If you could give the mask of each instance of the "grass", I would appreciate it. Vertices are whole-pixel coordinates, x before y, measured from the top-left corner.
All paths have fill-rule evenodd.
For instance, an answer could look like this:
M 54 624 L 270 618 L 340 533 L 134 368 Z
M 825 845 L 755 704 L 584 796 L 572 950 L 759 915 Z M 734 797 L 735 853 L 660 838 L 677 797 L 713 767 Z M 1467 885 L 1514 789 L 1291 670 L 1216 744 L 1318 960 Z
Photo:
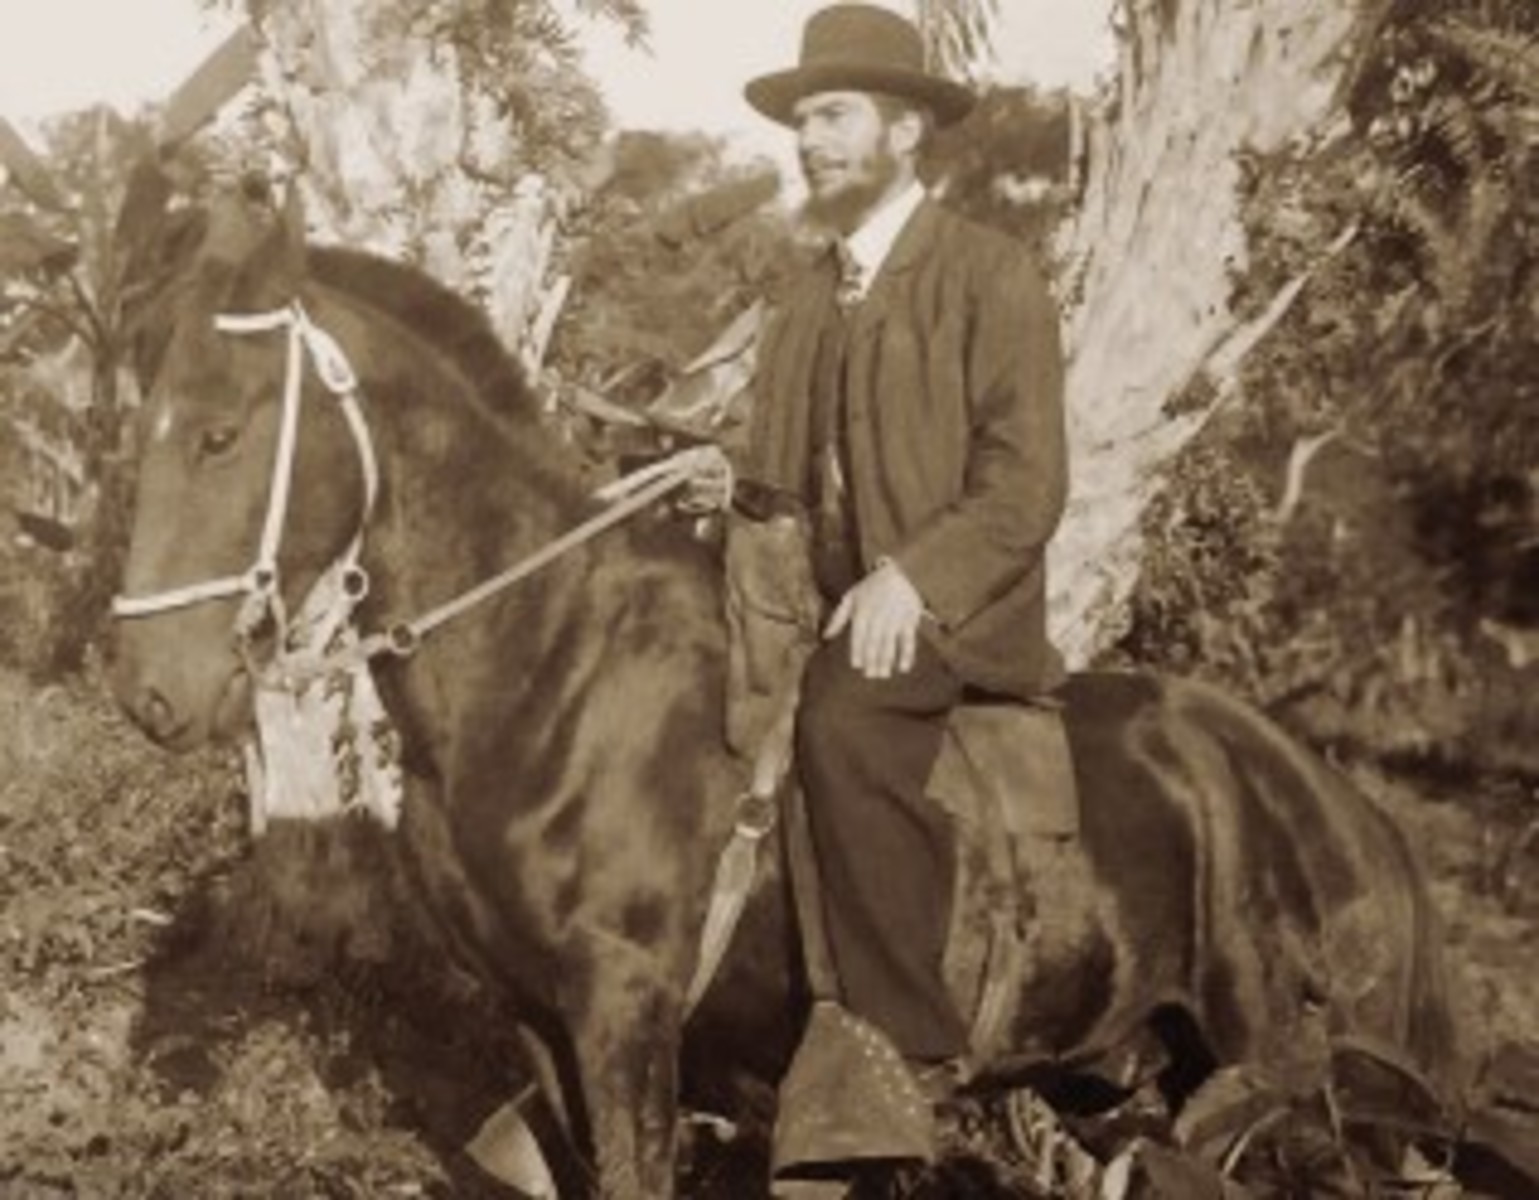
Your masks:
M 197 1197 L 419 1196 L 448 1193 L 446 1172 L 414 1131 L 391 1119 L 392 1096 L 377 1072 L 339 1070 L 351 1051 L 343 1025 L 264 985 L 259 971 L 244 970 L 240 946 L 214 972 L 203 1026 L 154 1014 L 164 1003 L 152 965 L 213 880 L 228 879 L 247 850 L 244 803 L 232 762 L 216 753 L 175 760 L 152 749 L 114 710 L 97 675 L 40 690 L 13 673 L 0 673 L 0 721 L 8 732 L 0 751 L 0 1154 L 0 1196 L 20 1198 L 78 1196 L 98 1200 Z M 230 989 L 246 988 L 250 1006 L 230 1004 Z

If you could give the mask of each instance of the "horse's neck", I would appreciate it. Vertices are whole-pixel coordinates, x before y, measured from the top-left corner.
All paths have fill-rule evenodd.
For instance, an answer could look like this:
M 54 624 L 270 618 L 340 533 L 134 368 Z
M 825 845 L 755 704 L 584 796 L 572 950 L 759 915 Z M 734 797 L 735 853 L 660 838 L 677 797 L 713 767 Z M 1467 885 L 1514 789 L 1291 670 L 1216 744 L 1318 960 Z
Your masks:
M 378 549 L 376 562 L 396 603 L 421 610 L 481 582 L 533 552 L 577 518 L 578 508 L 567 496 L 545 494 L 521 481 L 519 460 L 490 428 L 446 411 L 443 405 L 428 405 L 415 410 L 379 433 L 383 489 L 371 536 Z M 522 585 L 525 590 L 546 591 L 547 576 Z M 549 572 L 549 579 L 565 575 L 559 564 Z
M 720 727 L 707 698 L 718 696 L 724 659 L 718 575 L 689 550 L 643 547 L 652 538 L 626 529 L 608 531 L 590 546 L 573 550 L 431 634 L 406 671 L 392 672 L 387 700 L 408 738 L 442 777 L 456 772 L 455 756 L 480 754 L 487 741 L 501 764 L 559 754 L 564 728 L 585 705 L 609 712 L 615 696 L 655 698 L 658 715 L 683 702 L 701 728 L 699 753 L 713 757 L 703 731 Z M 541 425 L 532 404 L 512 415 L 488 412 L 471 381 L 443 357 L 423 351 L 409 329 L 379 346 L 379 326 L 373 328 L 376 353 L 358 362 L 383 478 L 382 498 L 368 530 L 364 560 L 373 581 L 364 624 L 414 619 L 521 562 L 576 526 L 590 510 L 564 447 Z
M 510 415 L 490 411 L 471 383 L 436 355 L 381 354 L 372 373 L 362 362 L 367 417 L 380 463 L 383 490 L 366 534 L 365 561 L 373 581 L 370 607 L 378 620 L 416 619 L 524 559 L 580 519 L 583 505 L 573 476 L 559 465 L 564 451 L 529 413 Z M 577 551 L 511 588 L 526 619 L 559 605 L 587 570 L 587 555 Z M 503 649 L 510 667 L 529 668 L 540 649 L 539 637 L 518 637 Z M 500 596 L 454 619 L 454 624 L 495 623 Z

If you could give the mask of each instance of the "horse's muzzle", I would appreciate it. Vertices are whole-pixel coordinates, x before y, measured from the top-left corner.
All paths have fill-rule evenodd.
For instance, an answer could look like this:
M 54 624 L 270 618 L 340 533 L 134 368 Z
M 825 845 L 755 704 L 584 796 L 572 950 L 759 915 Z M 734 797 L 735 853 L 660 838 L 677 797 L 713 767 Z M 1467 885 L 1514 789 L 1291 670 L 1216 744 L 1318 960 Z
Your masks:
M 119 692 L 120 702 L 136 725 L 157 744 L 171 749 L 184 738 L 191 725 L 190 721 L 179 714 L 171 702 L 160 691 L 146 685 L 126 698 Z
M 235 737 L 252 723 L 250 676 L 239 663 L 231 660 L 222 676 L 199 679 L 189 678 L 180 671 L 158 672 L 147 669 L 139 656 L 120 653 L 114 662 L 111 681 L 113 693 L 128 717 L 156 744 L 177 753 L 190 751 L 211 740 L 222 741 Z

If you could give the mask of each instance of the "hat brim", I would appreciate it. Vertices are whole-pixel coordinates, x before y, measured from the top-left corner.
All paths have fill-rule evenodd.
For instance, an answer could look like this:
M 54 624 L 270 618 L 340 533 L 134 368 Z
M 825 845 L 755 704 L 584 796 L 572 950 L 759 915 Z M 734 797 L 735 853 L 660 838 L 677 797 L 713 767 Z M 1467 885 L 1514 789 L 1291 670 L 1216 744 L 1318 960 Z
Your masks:
M 962 85 L 924 73 L 897 68 L 855 64 L 829 63 L 795 68 L 757 77 L 745 86 L 744 95 L 750 105 L 763 115 L 782 125 L 793 126 L 795 103 L 808 96 L 822 92 L 849 90 L 893 95 L 921 103 L 931 111 L 938 126 L 947 126 L 965 117 L 975 104 L 974 94 Z

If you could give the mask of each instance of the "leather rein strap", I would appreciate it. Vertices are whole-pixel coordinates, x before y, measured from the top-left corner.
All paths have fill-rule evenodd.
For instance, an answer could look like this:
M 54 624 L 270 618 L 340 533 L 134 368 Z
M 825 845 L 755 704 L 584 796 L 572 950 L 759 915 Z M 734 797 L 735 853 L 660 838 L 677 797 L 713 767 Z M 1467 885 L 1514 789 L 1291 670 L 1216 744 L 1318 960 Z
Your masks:
M 245 573 L 145 594 L 116 597 L 111 604 L 115 618 L 140 618 L 235 596 L 247 597 L 236 622 L 236 634 L 245 640 L 269 614 L 284 628 L 278 558 L 293 485 L 305 363 L 309 360 L 327 390 L 337 398 L 357 448 L 365 484 L 365 501 L 357 532 L 341 559 L 349 573 L 348 591 L 355 601 L 367 591 L 368 579 L 358 560 L 379 489 L 378 460 L 360 401 L 356 374 L 338 342 L 310 320 L 298 301 L 276 312 L 217 316 L 216 329 L 234 335 L 287 331 L 289 344 L 279 431 L 267 509 L 256 559 Z M 714 446 L 693 447 L 611 483 L 597 494 L 610 506 L 503 571 L 410 620 L 394 623 L 362 640 L 357 653 L 367 660 L 385 653 L 405 658 L 415 652 L 426 635 L 487 601 L 672 492 L 700 478 L 728 471 L 723 453 Z M 343 659 L 322 661 L 320 671 L 343 664 Z

